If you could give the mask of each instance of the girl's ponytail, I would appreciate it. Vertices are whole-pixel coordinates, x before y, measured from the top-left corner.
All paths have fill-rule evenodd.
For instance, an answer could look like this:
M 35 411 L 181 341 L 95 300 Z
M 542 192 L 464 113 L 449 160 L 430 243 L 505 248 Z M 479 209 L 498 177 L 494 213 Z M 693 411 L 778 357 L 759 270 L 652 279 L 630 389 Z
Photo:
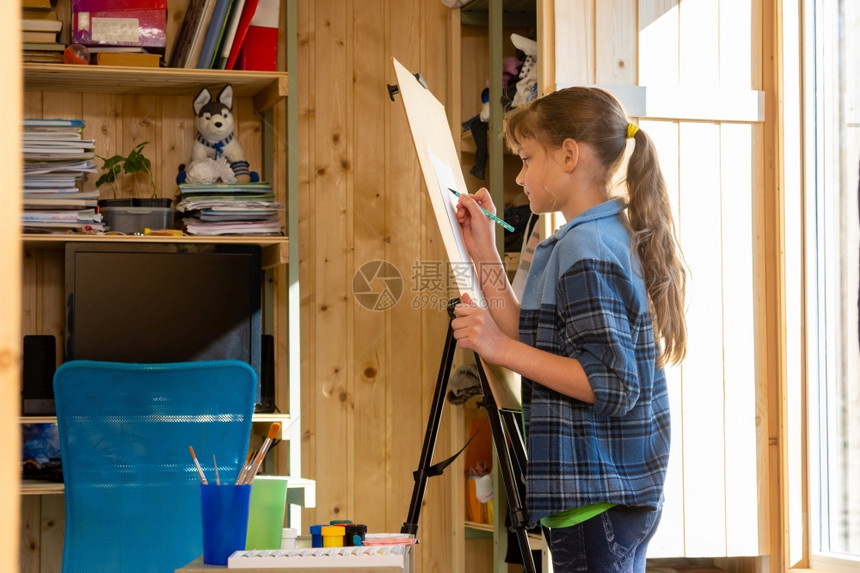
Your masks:
M 684 301 L 686 278 L 685 266 L 676 237 L 666 183 L 660 169 L 655 147 L 646 133 L 635 127 L 627 131 L 636 142 L 628 163 L 627 177 L 628 197 L 628 217 L 632 233 L 632 247 L 639 256 L 643 277 L 652 308 L 656 341 L 662 342 L 662 351 L 659 358 L 661 364 L 678 363 L 684 358 L 687 337 L 684 308 Z

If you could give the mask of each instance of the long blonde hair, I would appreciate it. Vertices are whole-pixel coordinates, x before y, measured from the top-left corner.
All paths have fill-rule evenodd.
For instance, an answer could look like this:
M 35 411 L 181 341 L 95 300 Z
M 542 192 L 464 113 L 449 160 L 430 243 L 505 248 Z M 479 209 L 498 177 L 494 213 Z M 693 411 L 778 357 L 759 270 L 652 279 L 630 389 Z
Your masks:
M 628 198 L 627 217 L 631 231 L 631 249 L 638 254 L 653 319 L 655 338 L 661 348 L 659 359 L 661 364 L 680 362 L 685 356 L 687 335 L 684 308 L 686 273 L 683 257 L 676 236 L 667 189 L 653 142 L 643 130 L 633 128 L 635 144 L 628 162 L 626 181 Z M 533 138 L 549 149 L 557 149 L 569 138 L 592 147 L 604 168 L 607 186 L 624 159 L 630 122 L 620 103 L 610 94 L 598 88 L 572 87 L 548 94 L 510 112 L 505 116 L 504 137 L 509 147 L 516 150 L 520 141 Z

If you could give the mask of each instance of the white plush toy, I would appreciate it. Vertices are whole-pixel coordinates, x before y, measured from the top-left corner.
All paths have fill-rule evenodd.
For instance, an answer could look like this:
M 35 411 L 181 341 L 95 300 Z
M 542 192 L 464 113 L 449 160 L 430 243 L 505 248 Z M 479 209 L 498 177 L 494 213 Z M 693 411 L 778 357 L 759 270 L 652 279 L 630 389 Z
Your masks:
M 515 33 L 510 36 L 512 42 L 516 48 L 522 51 L 526 56 L 525 60 L 520 70 L 519 76 L 519 80 L 516 85 L 516 93 L 512 100 L 511 107 L 519 107 L 532 100 L 537 97 L 537 42 Z
M 199 176 L 209 176 L 223 172 L 218 166 L 199 162 L 209 159 L 217 161 L 223 157 L 235 177 L 234 181 L 228 181 L 221 176 L 223 182 L 249 182 L 252 178 L 242 145 L 234 135 L 234 118 L 232 112 L 233 89 L 228 83 L 220 92 L 217 99 L 213 101 L 209 89 L 203 88 L 196 97 L 193 103 L 196 120 L 197 133 L 193 145 L 186 182 L 201 182 L 192 177 L 191 167 L 195 165 Z
M 185 169 L 186 177 L 186 182 L 191 183 L 210 184 L 220 182 L 229 184 L 236 183 L 237 179 L 226 158 L 223 155 L 217 159 L 212 159 L 208 158 L 199 160 L 192 161 Z

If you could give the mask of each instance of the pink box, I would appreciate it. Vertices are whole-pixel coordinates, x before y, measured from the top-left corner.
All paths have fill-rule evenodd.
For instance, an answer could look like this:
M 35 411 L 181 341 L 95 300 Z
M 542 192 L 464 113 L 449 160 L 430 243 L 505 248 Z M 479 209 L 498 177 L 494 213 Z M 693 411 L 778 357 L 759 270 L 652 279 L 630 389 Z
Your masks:
M 166 46 L 167 0 L 71 0 L 72 16 L 72 42 L 90 46 L 132 46 L 148 48 L 155 51 L 164 50 Z

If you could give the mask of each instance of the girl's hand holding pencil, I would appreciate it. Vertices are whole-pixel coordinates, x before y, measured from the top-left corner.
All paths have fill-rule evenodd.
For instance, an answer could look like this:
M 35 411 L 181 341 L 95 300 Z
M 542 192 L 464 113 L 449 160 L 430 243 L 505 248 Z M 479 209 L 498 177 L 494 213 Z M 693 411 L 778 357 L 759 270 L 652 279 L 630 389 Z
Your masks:
M 500 220 L 495 214 L 496 209 L 489 192 L 485 187 L 472 194 L 459 194 L 452 190 L 459 198 L 456 208 L 456 217 L 463 235 L 464 244 L 470 257 L 477 263 L 495 262 L 500 260 L 495 240 L 495 226 L 493 221 Z

